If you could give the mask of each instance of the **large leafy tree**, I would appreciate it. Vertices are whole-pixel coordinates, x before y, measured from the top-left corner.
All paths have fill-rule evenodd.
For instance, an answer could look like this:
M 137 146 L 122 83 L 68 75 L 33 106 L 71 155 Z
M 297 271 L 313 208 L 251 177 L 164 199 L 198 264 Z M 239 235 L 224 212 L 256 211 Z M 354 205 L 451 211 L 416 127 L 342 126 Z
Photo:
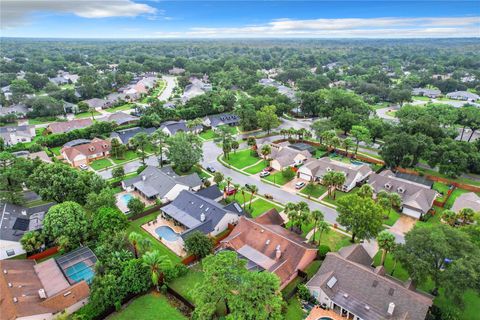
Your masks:
M 112 233 L 116 233 L 122 231 L 126 229 L 128 225 L 128 221 L 125 215 L 119 210 L 115 207 L 102 207 L 93 214 L 92 225 L 94 231 L 98 234 L 103 232 L 111 234 Z
M 109 207 L 113 208 L 116 207 L 115 191 L 110 188 L 104 188 L 98 193 L 91 192 L 87 196 L 85 207 L 88 211 L 92 212 L 102 207 Z
M 90 225 L 89 220 L 83 208 L 77 203 L 69 201 L 53 206 L 49 210 L 43 222 L 43 232 L 47 239 L 55 241 L 61 237 L 65 238 L 68 242 L 68 248 L 73 248 L 81 243 L 88 238 L 90 230 Z
M 147 156 L 147 150 L 152 144 L 151 145 L 151 140 L 147 133 L 143 132 L 140 132 L 130 139 L 130 143 L 135 147 L 141 159 L 143 165 L 145 165 L 145 160 Z
M 199 231 L 195 231 L 185 239 L 185 249 L 188 254 L 194 255 L 198 258 L 201 259 L 212 253 L 213 247 L 212 239 L 203 233 Z
M 479 289 L 478 281 L 473 281 L 480 278 L 480 265 L 478 262 L 480 255 L 480 250 L 478 246 L 474 245 L 468 235 L 464 231 L 442 224 L 432 227 L 416 227 L 405 235 L 405 244 L 401 245 L 395 252 L 397 258 L 402 265 L 408 272 L 413 281 L 418 284 L 423 283 L 429 279 L 432 280 L 435 286 L 433 292 L 437 291 L 438 287 L 442 286 L 453 288 L 461 284 L 461 288 L 455 290 L 456 294 L 470 288 Z
M 270 106 L 265 106 L 260 109 L 262 110 L 257 111 L 257 117 L 259 126 L 269 134 L 272 129 L 278 127 L 281 123 L 277 115 L 276 114 L 276 107 L 272 105 Z
M 40 249 L 44 243 L 44 238 L 43 234 L 38 231 L 29 231 L 24 234 L 20 240 L 23 249 L 28 253 L 34 252 Z
M 187 172 L 197 163 L 201 160 L 203 156 L 202 143 L 198 136 L 194 135 L 190 135 L 183 132 L 178 132 L 177 134 L 169 138 L 167 142 L 169 146 L 168 153 L 168 157 L 174 164 L 177 167 L 183 172 Z
M 362 142 L 369 143 L 371 139 L 369 130 L 365 127 L 360 125 L 354 125 L 351 130 L 351 134 L 355 139 L 356 146 L 355 149 L 355 154 L 357 154 L 359 145 L 361 141 Z
M 339 199 L 337 209 L 338 213 L 337 221 L 349 231 L 352 233 L 351 241 L 354 242 L 356 238 L 363 240 L 373 238 L 382 230 L 383 220 L 383 208 L 377 204 L 373 199 L 366 199 L 354 194 Z

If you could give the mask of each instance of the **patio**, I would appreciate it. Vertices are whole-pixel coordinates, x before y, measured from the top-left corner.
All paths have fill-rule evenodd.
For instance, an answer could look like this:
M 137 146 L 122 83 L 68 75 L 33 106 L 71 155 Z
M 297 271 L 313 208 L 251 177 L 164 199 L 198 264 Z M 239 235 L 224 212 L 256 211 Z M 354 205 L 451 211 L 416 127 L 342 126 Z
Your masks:
M 166 226 L 172 229 L 175 233 L 180 234 L 184 231 L 183 227 L 175 225 L 173 221 L 168 220 L 159 215 L 156 219 L 147 223 L 141 226 L 143 229 L 151 235 L 158 241 L 159 241 L 179 256 L 183 257 L 187 255 L 183 245 L 183 240 L 180 238 L 174 241 L 169 241 L 162 238 L 156 233 L 156 229 L 162 226 Z
M 342 317 L 333 311 L 331 310 L 325 310 L 321 308 L 318 306 L 314 307 L 306 319 L 307 320 L 329 319 L 334 320 L 343 320 L 347 318 L 343 317 Z
M 117 194 L 116 195 L 116 204 L 119 209 L 125 214 L 129 212 L 129 210 L 127 206 L 128 202 L 126 202 L 126 195 L 130 195 L 133 198 L 137 198 L 141 200 L 145 205 L 147 207 L 155 204 L 155 201 L 151 200 L 147 200 L 143 197 L 142 197 L 138 191 L 123 191 Z

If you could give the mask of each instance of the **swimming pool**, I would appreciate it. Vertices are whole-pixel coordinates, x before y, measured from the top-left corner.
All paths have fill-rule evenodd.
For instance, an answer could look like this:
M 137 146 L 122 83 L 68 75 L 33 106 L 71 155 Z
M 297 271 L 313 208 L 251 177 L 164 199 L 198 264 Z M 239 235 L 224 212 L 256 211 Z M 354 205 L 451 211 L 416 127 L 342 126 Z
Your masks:
M 90 284 L 94 276 L 94 273 L 91 267 L 87 266 L 83 261 L 78 263 L 67 268 L 65 271 L 66 276 L 75 282 L 75 283 L 84 280 L 88 283 Z
M 332 318 L 328 317 L 322 317 L 317 320 L 334 320 Z
M 125 205 L 128 205 L 128 203 L 133 197 L 132 195 L 127 193 L 128 194 L 125 194 L 120 197 L 122 201 Z
M 177 233 L 171 228 L 167 226 L 161 226 L 157 228 L 156 227 L 155 231 L 158 236 L 168 241 L 172 241 L 172 242 L 177 240 L 179 236 L 179 234 Z

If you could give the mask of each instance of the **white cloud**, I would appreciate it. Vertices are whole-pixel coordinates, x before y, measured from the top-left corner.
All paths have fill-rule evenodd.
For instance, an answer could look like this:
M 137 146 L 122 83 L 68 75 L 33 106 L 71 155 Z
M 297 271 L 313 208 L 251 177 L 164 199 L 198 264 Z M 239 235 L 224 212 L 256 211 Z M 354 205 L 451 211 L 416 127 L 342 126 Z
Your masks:
M 432 17 L 410 18 L 384 17 L 380 18 L 355 18 L 302 20 L 282 19 L 277 19 L 263 25 L 248 25 L 240 27 L 219 27 L 214 28 L 206 27 L 194 27 L 185 32 L 175 33 L 175 37 L 216 38 L 278 38 L 282 37 L 301 38 L 398 38 L 443 37 L 480 37 L 480 16 L 475 16 L 461 17 L 438 18 Z M 158 32 L 154 36 L 161 37 L 172 37 L 173 34 Z
M 130 0 L 33 0 L 1 0 L 1 27 L 6 28 L 13 27 L 25 24 L 28 20 L 29 16 L 34 13 L 69 13 L 86 18 L 128 17 L 133 17 L 144 14 L 153 15 L 160 13 L 157 9 L 146 4 L 136 3 Z

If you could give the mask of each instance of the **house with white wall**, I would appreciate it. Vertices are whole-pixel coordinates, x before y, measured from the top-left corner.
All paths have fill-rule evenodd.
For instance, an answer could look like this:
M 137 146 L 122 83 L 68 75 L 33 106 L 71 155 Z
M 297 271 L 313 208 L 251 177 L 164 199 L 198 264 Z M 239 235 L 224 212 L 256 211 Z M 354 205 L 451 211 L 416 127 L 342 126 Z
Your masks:
M 95 138 L 90 141 L 82 139 L 74 140 L 64 145 L 60 152 L 64 160 L 72 166 L 77 167 L 83 164 L 86 165 L 95 160 L 99 159 L 104 158 L 110 155 L 111 148 L 111 144 L 109 141 L 97 138 Z

